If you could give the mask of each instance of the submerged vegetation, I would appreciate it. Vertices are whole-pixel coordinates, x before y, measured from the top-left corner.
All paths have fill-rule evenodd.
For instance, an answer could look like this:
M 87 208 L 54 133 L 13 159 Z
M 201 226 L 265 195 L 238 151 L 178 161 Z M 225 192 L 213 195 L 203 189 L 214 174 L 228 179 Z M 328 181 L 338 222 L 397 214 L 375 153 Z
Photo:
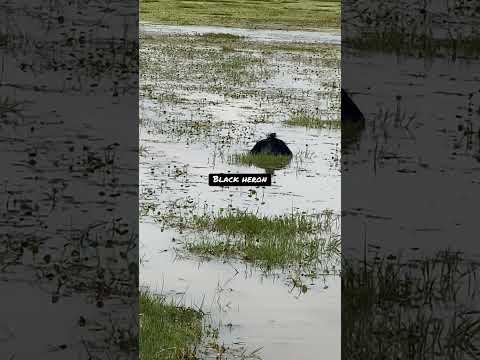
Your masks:
M 340 0 L 294 0 L 286 2 L 279 0 L 259 0 L 255 1 L 241 0 L 200 0 L 140 0 L 140 17 L 141 21 L 178 25 L 208 25 L 247 28 L 299 29 L 303 30 L 310 29 L 319 29 L 327 27 L 340 27 Z
M 196 359 L 195 350 L 202 338 L 202 324 L 203 312 L 172 303 L 168 303 L 166 299 L 160 296 L 157 296 L 147 291 L 141 291 L 139 295 L 140 307 L 140 360 L 158 360 L 156 359 L 172 360 Z

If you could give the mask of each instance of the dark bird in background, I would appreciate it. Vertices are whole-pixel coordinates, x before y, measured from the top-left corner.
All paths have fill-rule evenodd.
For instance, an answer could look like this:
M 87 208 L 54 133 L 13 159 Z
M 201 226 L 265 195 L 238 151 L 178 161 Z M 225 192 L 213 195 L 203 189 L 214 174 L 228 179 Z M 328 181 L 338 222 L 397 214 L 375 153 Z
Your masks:
M 357 137 L 365 125 L 365 118 L 360 110 L 343 88 L 341 90 L 341 111 L 342 133 L 342 142 L 344 139 L 346 144 Z M 264 154 L 275 155 L 292 156 L 292 152 L 288 147 L 285 142 L 277 138 L 275 133 L 270 133 L 266 139 L 258 141 L 250 151 L 251 154 Z
M 362 113 L 343 88 L 341 90 L 341 120 L 342 124 L 354 124 L 361 127 L 365 126 L 365 119 Z
M 261 140 L 257 142 L 250 152 L 252 154 L 264 154 L 277 155 L 292 156 L 292 152 L 285 143 L 285 142 L 277 138 L 275 133 L 270 133 L 266 139 Z

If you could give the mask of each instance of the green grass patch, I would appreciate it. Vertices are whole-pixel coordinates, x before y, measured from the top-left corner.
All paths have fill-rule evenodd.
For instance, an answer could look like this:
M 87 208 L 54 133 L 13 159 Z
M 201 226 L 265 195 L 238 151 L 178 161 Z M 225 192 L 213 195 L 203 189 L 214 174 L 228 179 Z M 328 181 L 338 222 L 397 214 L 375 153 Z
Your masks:
M 140 291 L 140 360 L 176 360 L 197 359 L 195 353 L 195 349 L 201 341 L 202 333 L 202 320 L 203 314 L 199 311 L 174 304 L 170 304 L 163 298 L 149 293 L 145 291 Z
M 309 266 L 317 264 L 322 258 L 335 256 L 339 254 L 340 248 L 340 241 L 335 237 L 328 236 L 323 239 L 319 234 L 326 234 L 331 229 L 333 214 L 325 212 L 322 217 L 317 218 L 300 213 L 281 216 L 265 217 L 259 217 L 253 214 L 241 212 L 230 212 L 226 214 L 220 213 L 216 216 L 206 215 L 193 217 L 193 227 L 198 230 L 216 233 L 223 236 L 215 236 L 186 243 L 187 250 L 199 255 L 219 257 L 238 258 L 263 265 L 268 269 L 292 265 Z
M 231 212 L 224 215 L 220 215 L 215 217 L 211 216 L 194 216 L 194 226 L 199 229 L 206 230 L 210 230 L 224 234 L 231 235 L 243 235 L 249 237 L 259 236 L 264 233 L 267 228 L 272 235 L 280 235 L 292 239 L 298 234 L 313 233 L 319 229 L 319 223 L 311 217 L 304 214 L 296 214 L 272 217 L 257 217 L 256 215 L 242 212 Z
M 318 117 L 307 115 L 296 115 L 285 121 L 285 124 L 289 126 L 295 126 L 308 128 L 323 129 L 341 129 L 341 122 L 338 120 L 324 120 Z
M 208 25 L 247 28 L 316 30 L 323 28 L 340 28 L 340 0 L 258 0 L 254 1 L 246 0 L 161 0 L 154 1 L 147 0 L 140 0 L 140 20 L 149 22 L 180 25 Z
M 231 164 L 254 166 L 264 169 L 275 170 L 281 169 L 289 165 L 292 158 L 291 156 L 281 155 L 261 154 L 257 154 L 243 153 L 241 154 L 234 154 L 229 157 L 228 162 Z

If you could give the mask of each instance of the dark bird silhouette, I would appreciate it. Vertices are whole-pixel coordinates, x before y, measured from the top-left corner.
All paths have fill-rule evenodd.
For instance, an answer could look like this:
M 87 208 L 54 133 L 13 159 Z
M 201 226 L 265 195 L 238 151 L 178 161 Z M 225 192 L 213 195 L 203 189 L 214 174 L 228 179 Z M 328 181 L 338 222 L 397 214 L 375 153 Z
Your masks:
M 275 133 L 271 133 L 266 139 L 261 140 L 257 142 L 250 152 L 252 154 L 266 154 L 277 155 L 292 156 L 292 153 L 288 147 L 285 142 L 277 138 Z
M 354 124 L 358 125 L 362 127 L 365 125 L 365 119 L 362 113 L 346 92 L 342 87 L 341 92 L 341 122 L 344 124 Z

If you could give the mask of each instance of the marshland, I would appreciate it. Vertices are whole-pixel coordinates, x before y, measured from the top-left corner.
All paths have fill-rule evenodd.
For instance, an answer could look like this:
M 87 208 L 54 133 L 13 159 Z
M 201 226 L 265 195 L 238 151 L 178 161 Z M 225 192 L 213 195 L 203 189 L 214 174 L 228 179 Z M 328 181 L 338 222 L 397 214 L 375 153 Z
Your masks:
M 181 2 L 172 4 L 165 0 L 166 11 L 158 11 L 159 3 L 141 2 L 140 91 L 140 256 L 140 283 L 146 300 L 155 299 L 165 325 L 172 317 L 166 307 L 192 312 L 193 329 L 200 329 L 186 339 L 182 330 L 172 340 L 161 345 L 165 359 L 182 358 L 174 351 L 183 337 L 182 351 L 193 358 L 243 358 L 268 359 L 313 358 L 320 350 L 332 358 L 340 358 L 340 57 L 338 21 L 339 2 L 292 2 L 266 17 L 261 16 L 269 2 L 261 2 L 257 5 L 235 2 L 217 4 L 218 13 L 201 8 L 208 2 Z M 272 173 L 272 187 L 239 187 L 213 188 L 208 186 L 208 173 Z M 256 142 L 267 137 L 272 132 L 289 146 L 293 156 L 253 155 L 249 153 Z M 242 21 L 217 14 L 228 5 L 233 12 L 238 5 L 244 9 Z M 149 346 L 141 340 L 140 354 L 144 345 L 146 359 Z M 141 318 L 148 327 L 148 318 L 141 309 Z M 177 14 L 168 21 L 164 21 L 169 12 Z M 312 11 L 322 13 L 322 17 L 308 15 Z
M 136 213 L 138 188 L 135 164 L 138 158 L 136 126 L 123 137 L 118 114 L 129 116 L 136 125 L 137 111 L 138 37 L 135 18 L 136 4 L 118 3 L 112 7 L 110 2 L 94 5 L 86 1 L 6 1 L 0 3 L 0 147 L 2 154 L 2 170 L 0 242 L 0 278 L 1 304 L 5 309 L 0 320 L 1 357 L 7 359 L 32 358 L 64 358 L 127 359 L 137 352 L 138 286 L 138 222 Z

